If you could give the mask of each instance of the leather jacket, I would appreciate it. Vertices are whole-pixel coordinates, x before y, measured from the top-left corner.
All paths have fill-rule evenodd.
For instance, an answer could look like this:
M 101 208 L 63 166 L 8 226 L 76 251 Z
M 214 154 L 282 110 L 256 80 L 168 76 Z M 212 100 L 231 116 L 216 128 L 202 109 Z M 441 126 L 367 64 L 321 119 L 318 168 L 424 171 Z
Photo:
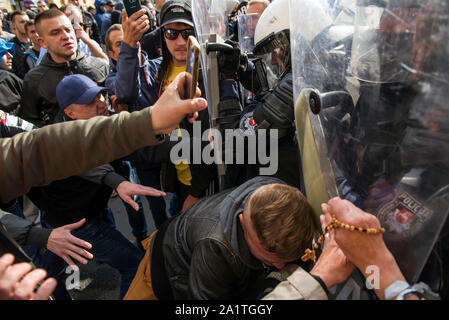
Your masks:
M 266 184 L 275 183 L 286 184 L 278 179 L 270 177 L 256 177 L 234 189 L 226 190 L 201 200 L 184 213 L 173 219 L 169 224 L 163 236 L 163 252 L 166 274 L 171 287 L 174 299 L 255 299 L 263 290 L 263 284 L 267 270 L 259 260 L 251 254 L 245 239 L 238 215 L 243 212 L 244 207 L 251 194 L 258 188 Z

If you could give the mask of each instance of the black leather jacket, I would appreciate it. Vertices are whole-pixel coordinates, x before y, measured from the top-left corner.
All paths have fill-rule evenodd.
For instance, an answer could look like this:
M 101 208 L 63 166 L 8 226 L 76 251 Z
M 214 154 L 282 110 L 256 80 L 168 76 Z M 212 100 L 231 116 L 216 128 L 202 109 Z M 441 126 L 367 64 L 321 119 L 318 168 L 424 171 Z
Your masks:
M 163 253 L 166 272 L 172 291 L 173 299 L 255 299 L 263 289 L 263 283 L 267 270 L 259 260 L 252 255 L 246 243 L 241 225 L 238 216 L 243 211 L 245 204 L 249 197 L 257 188 L 270 183 L 285 183 L 278 179 L 270 177 L 256 177 L 234 189 L 226 190 L 212 196 L 202 199 L 188 210 L 171 221 L 168 226 L 163 237 Z
M 65 63 L 55 63 L 47 52 L 39 65 L 28 72 L 23 81 L 23 91 L 21 107 L 19 114 L 20 117 L 34 124 L 39 127 L 53 123 L 54 119 L 60 108 L 59 108 L 56 97 L 56 87 L 63 77 L 72 74 L 84 74 L 94 81 L 101 87 L 104 83 L 109 70 L 108 63 L 102 59 L 85 55 L 79 50 L 75 59 Z

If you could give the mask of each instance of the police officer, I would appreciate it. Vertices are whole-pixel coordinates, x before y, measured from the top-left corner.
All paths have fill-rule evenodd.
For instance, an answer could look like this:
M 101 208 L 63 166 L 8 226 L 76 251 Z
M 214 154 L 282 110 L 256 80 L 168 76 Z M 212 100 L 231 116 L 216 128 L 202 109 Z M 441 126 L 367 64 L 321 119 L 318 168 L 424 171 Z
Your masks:
M 283 18 L 289 11 L 289 0 L 279 0 L 269 5 L 258 21 L 255 32 L 255 46 L 253 53 L 260 58 L 254 63 L 249 61 L 241 54 L 237 43 L 227 41 L 234 46 L 234 53 L 219 53 L 218 60 L 221 75 L 220 90 L 220 101 L 219 109 L 224 114 L 240 113 L 240 119 L 234 125 L 234 129 L 240 129 L 248 134 L 265 128 L 272 136 L 276 130 L 278 141 L 278 164 L 275 176 L 294 186 L 300 187 L 300 169 L 298 147 L 295 138 L 293 90 L 290 43 L 290 24 L 288 19 Z M 247 165 L 228 165 L 227 170 L 228 185 L 237 185 L 250 178 L 259 175 L 261 164 Z M 238 85 L 232 80 L 239 79 L 243 86 L 254 94 L 255 98 L 239 112 L 238 103 Z M 264 76 L 260 76 L 260 70 L 267 70 Z
M 305 186 L 309 201 L 317 209 L 314 199 L 339 196 L 376 215 L 385 229 L 384 239 L 397 261 L 405 277 L 410 284 L 423 280 L 443 297 L 447 296 L 447 273 L 448 253 L 445 222 L 449 209 L 448 193 L 449 187 L 447 157 L 449 149 L 447 142 L 447 125 L 441 119 L 447 119 L 449 111 L 446 105 L 448 90 L 447 66 L 449 30 L 446 25 L 449 11 L 444 1 L 432 0 L 425 3 L 414 1 L 357 1 L 355 21 L 351 43 L 333 39 L 335 25 L 329 27 L 306 43 L 298 39 L 302 36 L 297 25 L 292 26 L 294 61 L 293 79 L 295 86 L 303 80 L 307 85 L 295 92 L 295 100 L 298 100 L 297 123 L 299 141 L 305 147 L 300 154 L 315 155 L 320 167 L 314 175 L 305 176 Z M 310 124 L 313 138 L 306 141 L 305 123 Z M 301 0 L 292 15 L 296 17 L 305 0 Z M 311 164 L 302 168 L 305 173 L 314 170 Z M 323 184 L 321 189 L 315 186 Z

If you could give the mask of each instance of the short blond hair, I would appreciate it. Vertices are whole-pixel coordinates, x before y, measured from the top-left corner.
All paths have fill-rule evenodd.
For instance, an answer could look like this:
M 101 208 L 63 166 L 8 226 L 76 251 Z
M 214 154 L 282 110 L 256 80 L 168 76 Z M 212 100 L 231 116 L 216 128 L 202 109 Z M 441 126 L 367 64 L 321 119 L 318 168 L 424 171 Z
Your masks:
M 251 221 L 257 236 L 267 251 L 277 254 L 281 258 L 290 261 L 298 259 L 311 244 L 317 227 L 314 215 L 312 208 L 305 197 L 298 189 L 291 186 L 276 183 L 263 186 L 257 189 L 250 197 L 248 201 Z

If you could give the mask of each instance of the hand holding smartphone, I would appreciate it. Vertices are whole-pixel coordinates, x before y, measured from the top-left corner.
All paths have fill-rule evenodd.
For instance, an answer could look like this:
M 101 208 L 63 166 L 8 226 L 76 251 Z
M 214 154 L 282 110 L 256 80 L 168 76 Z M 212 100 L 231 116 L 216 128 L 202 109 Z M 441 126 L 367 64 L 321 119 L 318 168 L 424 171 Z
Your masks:
M 123 3 L 125 7 L 128 18 L 129 17 L 134 13 L 142 9 L 141 5 L 140 0 L 123 0 Z
M 198 81 L 198 77 L 200 62 L 200 54 L 201 50 L 198 42 L 194 36 L 189 36 L 187 46 L 187 52 L 186 71 L 185 94 L 184 99 L 191 99 L 195 96 L 196 90 L 196 86 Z
M 188 40 L 187 49 L 186 73 L 185 88 L 184 93 L 185 91 L 184 99 L 191 99 L 195 97 L 200 63 L 200 54 L 201 50 L 200 46 L 198 42 L 194 36 L 189 36 Z M 188 117 L 193 117 L 193 114 L 189 114 Z

